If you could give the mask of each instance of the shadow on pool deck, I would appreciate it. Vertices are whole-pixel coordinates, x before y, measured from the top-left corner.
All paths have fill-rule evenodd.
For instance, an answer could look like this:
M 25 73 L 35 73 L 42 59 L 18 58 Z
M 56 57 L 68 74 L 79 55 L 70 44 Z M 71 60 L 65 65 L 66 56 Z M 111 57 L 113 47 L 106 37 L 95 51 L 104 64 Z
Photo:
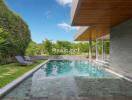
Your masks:
M 19 86 L 6 96 L 5 95 L 5 99 L 2 100 L 71 100 L 94 100 L 132 100 L 132 83 L 129 82 L 125 80 L 117 78 L 90 78 L 82 76 L 70 77 L 52 78 L 47 78 L 37 81 L 35 81 L 33 82 L 32 78 L 30 78 L 21 84 Z

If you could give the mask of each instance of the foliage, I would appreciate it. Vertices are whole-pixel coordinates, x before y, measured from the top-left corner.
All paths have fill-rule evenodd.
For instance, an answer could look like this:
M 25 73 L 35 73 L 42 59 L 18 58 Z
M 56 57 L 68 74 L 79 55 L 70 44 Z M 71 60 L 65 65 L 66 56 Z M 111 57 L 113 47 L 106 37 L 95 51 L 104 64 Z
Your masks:
M 34 56 L 39 55 L 69 55 L 69 53 L 67 53 L 61 52 L 62 49 L 70 50 L 73 49 L 79 49 L 79 53 L 78 55 L 85 54 L 87 55 L 89 50 L 89 42 L 80 42 L 76 43 L 67 41 L 61 41 L 53 42 L 47 39 L 44 41 L 42 42 L 44 43 L 38 44 L 34 42 L 30 42 L 28 49 L 26 51 L 26 55 L 32 55 L 32 56 L 36 55 Z M 104 43 L 105 49 L 106 54 L 109 54 L 109 41 L 105 41 Z M 102 41 L 99 41 L 98 44 L 98 49 L 100 55 L 102 52 Z M 96 51 L 95 45 L 96 47 L 96 42 L 92 42 L 92 51 L 94 56 Z M 54 49 L 56 49 L 60 50 L 60 52 L 54 52 Z M 74 55 L 76 55 L 76 54 L 77 53 L 73 54 Z
M 36 43 L 31 41 L 28 46 L 28 47 L 25 52 L 25 54 L 29 56 L 36 55 L 36 50 L 37 52 L 36 47 L 37 49 L 37 44 Z
M 8 58 L 14 57 L 16 55 L 24 55 L 25 49 L 27 48 L 28 44 L 30 41 L 30 31 L 27 25 L 22 19 L 21 17 L 17 15 L 8 8 L 2 0 L 0 0 L 0 57 L 7 59 Z M 4 63 L 8 62 L 9 61 L 5 60 Z M 1 63 L 3 59 L 1 59 L 0 63 Z
M 33 56 L 42 55 L 44 52 L 44 46 L 43 48 L 42 44 L 38 44 L 32 41 L 31 41 L 28 46 L 25 52 L 26 55 L 29 56 Z
M 53 54 L 52 53 L 52 42 L 50 40 L 46 39 L 47 40 L 43 41 L 42 45 L 43 45 L 45 51 L 44 52 L 49 55 Z

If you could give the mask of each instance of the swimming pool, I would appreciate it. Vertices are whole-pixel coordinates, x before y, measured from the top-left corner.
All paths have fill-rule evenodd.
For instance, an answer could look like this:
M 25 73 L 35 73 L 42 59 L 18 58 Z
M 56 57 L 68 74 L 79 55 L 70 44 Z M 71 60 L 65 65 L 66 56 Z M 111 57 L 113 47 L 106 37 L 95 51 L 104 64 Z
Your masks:
M 132 88 L 131 90 L 132 85 L 131 83 L 124 81 L 120 79 L 114 75 L 106 71 L 100 66 L 96 64 L 90 63 L 88 61 L 84 61 L 56 60 L 51 60 L 35 72 L 28 78 L 15 88 L 8 93 L 3 99 L 4 100 L 10 100 L 33 99 L 50 99 L 76 99 L 95 98 L 112 98 L 118 96 L 123 97 L 132 96 Z M 130 88 L 125 87 L 125 86 L 129 86 Z M 127 91 L 123 90 L 127 89 Z
M 40 77 L 59 77 L 74 76 L 81 76 L 96 77 L 96 78 L 103 77 L 112 77 L 112 74 L 111 74 L 107 72 L 100 66 L 96 64 L 90 63 L 87 61 L 78 61 L 62 60 L 52 60 L 50 61 L 41 68 L 35 73 L 33 74 L 37 76 L 38 75 Z

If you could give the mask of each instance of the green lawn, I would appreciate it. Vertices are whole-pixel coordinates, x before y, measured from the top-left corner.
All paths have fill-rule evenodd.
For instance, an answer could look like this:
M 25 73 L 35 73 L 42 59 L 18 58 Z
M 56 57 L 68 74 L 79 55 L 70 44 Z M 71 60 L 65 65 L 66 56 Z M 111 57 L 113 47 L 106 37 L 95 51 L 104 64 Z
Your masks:
M 9 83 L 20 76 L 27 72 L 35 67 L 39 64 L 43 62 L 43 60 L 38 60 L 40 61 L 35 61 L 37 62 L 31 65 L 21 66 L 20 64 L 16 63 L 8 64 L 4 65 L 0 65 L 0 88 L 1 88 Z

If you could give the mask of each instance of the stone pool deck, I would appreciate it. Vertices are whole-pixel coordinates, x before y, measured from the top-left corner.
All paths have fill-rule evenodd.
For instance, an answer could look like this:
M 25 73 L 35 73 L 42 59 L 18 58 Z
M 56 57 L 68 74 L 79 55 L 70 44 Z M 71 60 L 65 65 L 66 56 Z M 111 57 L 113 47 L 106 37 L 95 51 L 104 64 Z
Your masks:
M 132 100 L 132 83 L 128 81 L 116 77 L 114 78 L 97 78 L 99 79 L 94 78 L 90 78 L 82 76 L 77 76 L 75 77 L 69 77 L 55 78 L 51 78 L 39 79 L 35 81 L 32 81 L 32 78 L 30 78 L 18 86 L 19 87 L 15 89 L 10 93 L 3 99 L 1 100 Z M 22 89 L 19 89 L 20 88 Z
M 125 98 L 121 99 L 123 98 L 114 99 L 110 99 L 98 98 L 93 98 L 81 99 L 49 99 L 41 98 L 37 98 L 35 99 L 20 99 L 23 100 L 132 100 L 132 98 L 127 98 L 123 99 Z M 10 100 L 16 100 L 14 99 L 7 99 Z

